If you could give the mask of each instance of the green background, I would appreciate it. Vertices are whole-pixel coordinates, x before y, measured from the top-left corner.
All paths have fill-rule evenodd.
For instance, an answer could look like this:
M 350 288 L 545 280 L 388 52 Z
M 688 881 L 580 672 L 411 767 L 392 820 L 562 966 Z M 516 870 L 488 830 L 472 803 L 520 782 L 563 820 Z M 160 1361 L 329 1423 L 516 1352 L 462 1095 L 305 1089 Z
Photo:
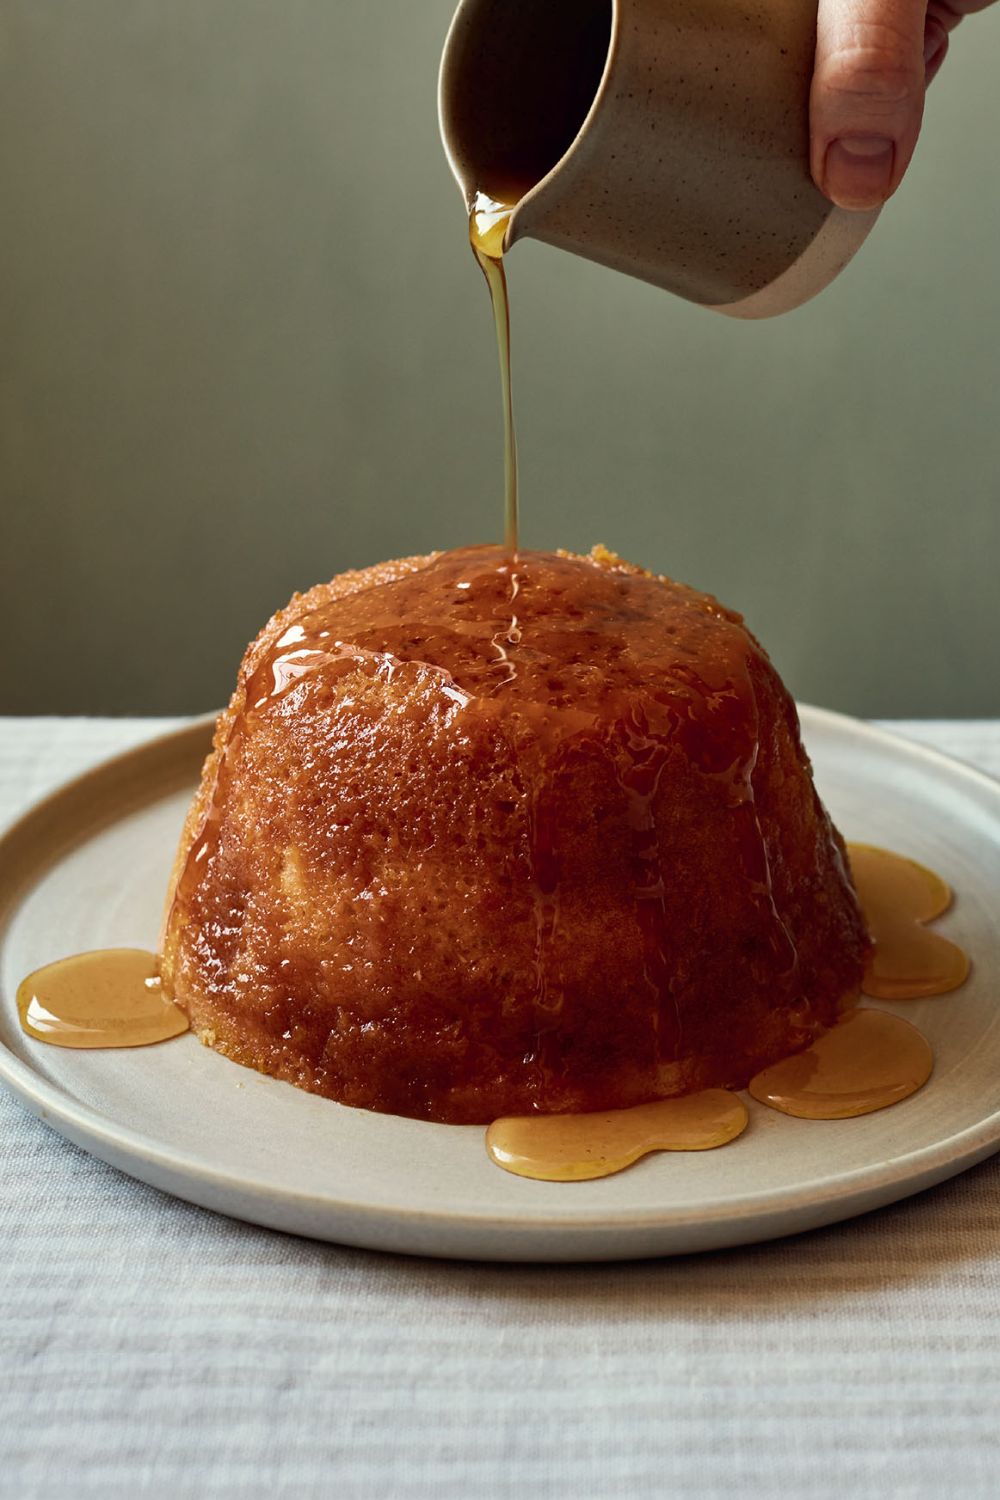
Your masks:
M 500 536 L 500 404 L 486 292 L 465 245 L 462 205 L 436 136 L 435 72 L 453 0 L 396 0 L 356 5 L 317 0 L 25 0 L 0 4 L 0 408 L 2 711 L 170 713 L 216 707 L 227 695 L 244 643 L 292 590 L 372 560 Z M 998 395 L 1000 192 L 1000 8 L 963 24 L 931 99 L 912 173 L 855 262 L 818 302 L 770 324 L 741 325 L 530 241 L 510 255 L 526 546 L 587 548 L 594 541 L 709 590 L 744 611 L 799 697 L 863 715 L 993 715 L 1000 712 L 1000 401 Z

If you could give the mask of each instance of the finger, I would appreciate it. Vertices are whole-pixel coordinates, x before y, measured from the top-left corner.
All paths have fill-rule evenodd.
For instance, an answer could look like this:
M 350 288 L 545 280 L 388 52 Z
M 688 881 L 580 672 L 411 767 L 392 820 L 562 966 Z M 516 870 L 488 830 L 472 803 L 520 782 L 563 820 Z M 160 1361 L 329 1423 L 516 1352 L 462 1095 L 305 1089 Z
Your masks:
M 847 209 L 873 209 L 896 190 L 912 155 L 922 118 L 925 82 L 924 51 L 926 0 L 820 0 L 817 27 L 817 54 L 810 101 L 812 174 L 819 187 L 832 201 Z

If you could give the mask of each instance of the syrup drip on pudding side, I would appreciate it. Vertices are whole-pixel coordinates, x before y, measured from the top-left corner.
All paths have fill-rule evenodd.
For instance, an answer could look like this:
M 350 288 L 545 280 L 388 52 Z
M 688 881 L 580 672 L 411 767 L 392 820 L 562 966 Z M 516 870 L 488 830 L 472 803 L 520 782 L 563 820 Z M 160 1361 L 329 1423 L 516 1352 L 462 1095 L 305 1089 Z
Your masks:
M 87 952 L 54 962 L 31 973 L 17 988 L 17 1005 L 23 1030 L 35 1039 L 66 1048 L 82 1049 L 139 1047 L 164 1041 L 185 1033 L 189 1025 L 187 1015 L 161 992 L 157 955 L 137 949 L 108 949 Z
M 580 1181 L 603 1177 L 620 1171 L 648 1153 L 659 1151 L 702 1151 L 724 1146 L 744 1132 L 749 1118 L 742 1101 L 729 1090 L 715 1089 L 606 1113 L 501 1118 L 490 1125 L 486 1133 L 486 1149 L 493 1162 L 516 1175 L 547 1181 Z

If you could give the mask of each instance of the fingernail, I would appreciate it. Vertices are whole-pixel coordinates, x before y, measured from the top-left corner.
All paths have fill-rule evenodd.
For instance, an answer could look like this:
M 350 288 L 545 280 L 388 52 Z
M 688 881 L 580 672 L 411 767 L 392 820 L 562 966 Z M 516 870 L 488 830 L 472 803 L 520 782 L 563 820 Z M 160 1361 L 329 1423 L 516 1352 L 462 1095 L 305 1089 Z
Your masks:
M 891 139 L 875 136 L 853 136 L 831 142 L 827 150 L 824 167 L 824 192 L 839 206 L 854 210 L 872 209 L 883 203 L 889 194 L 893 174 L 895 146 Z

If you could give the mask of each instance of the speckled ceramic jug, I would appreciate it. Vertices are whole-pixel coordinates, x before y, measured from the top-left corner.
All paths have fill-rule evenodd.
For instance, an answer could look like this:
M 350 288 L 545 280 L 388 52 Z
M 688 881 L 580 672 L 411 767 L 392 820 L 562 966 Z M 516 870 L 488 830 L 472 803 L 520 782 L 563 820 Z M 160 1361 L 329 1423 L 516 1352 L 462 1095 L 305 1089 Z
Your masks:
M 831 205 L 810 180 L 808 161 L 808 101 L 815 41 L 816 0 L 461 0 L 445 45 L 440 82 L 441 131 L 448 158 L 467 199 L 477 192 L 515 205 L 504 243 L 531 236 L 659 285 L 701 305 L 740 317 L 765 317 L 799 305 L 831 282 L 863 242 L 878 213 L 848 213 Z

